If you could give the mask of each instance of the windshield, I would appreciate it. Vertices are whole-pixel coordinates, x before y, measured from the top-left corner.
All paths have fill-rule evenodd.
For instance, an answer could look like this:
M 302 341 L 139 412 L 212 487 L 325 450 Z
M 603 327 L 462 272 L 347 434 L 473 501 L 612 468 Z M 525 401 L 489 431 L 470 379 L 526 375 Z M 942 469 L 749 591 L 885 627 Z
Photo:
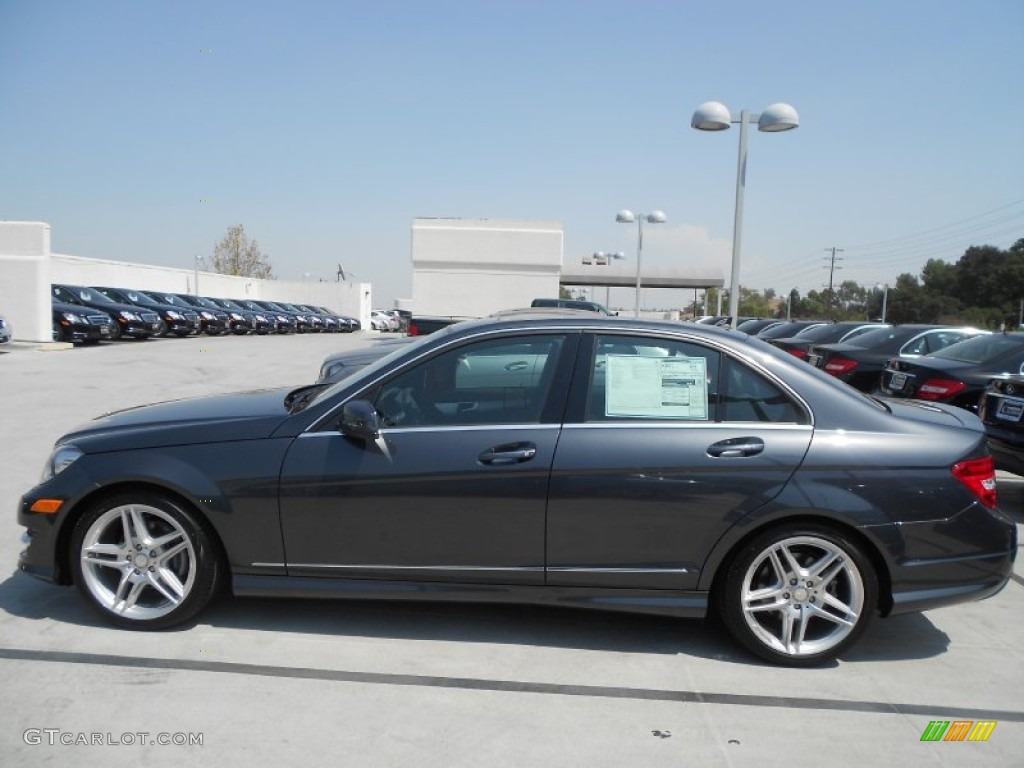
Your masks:
M 923 328 L 893 328 L 879 328 L 856 334 L 842 343 L 849 345 L 872 349 L 888 345 L 893 346 L 923 331 Z
M 841 325 L 833 323 L 822 326 L 818 326 L 805 329 L 796 335 L 796 338 L 809 341 L 825 341 L 834 338 L 838 338 L 851 329 L 851 326 Z
M 134 291 L 129 291 L 124 294 L 127 298 L 127 299 L 133 303 L 141 305 L 152 306 L 159 304 L 159 303 L 143 293 Z
M 928 357 L 942 358 L 977 364 L 988 363 L 1004 355 L 1024 348 L 1024 334 L 994 334 L 980 336 L 956 343 L 933 353 Z
M 178 297 L 172 294 L 166 294 L 148 293 L 146 294 L 158 302 L 168 304 L 179 307 L 187 308 L 191 308 L 190 305 Z
M 785 322 L 778 325 L 763 329 L 758 335 L 761 339 L 778 338 L 788 338 L 795 335 L 804 330 L 808 330 L 812 327 L 803 322 Z
M 83 302 L 112 305 L 118 303 L 112 300 L 98 291 L 83 287 L 76 287 L 66 289 Z

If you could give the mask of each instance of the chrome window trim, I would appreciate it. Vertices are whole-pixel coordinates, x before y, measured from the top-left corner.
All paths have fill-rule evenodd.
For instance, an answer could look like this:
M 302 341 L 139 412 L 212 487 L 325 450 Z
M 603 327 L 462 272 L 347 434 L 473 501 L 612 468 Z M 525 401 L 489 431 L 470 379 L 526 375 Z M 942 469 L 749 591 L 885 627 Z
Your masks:
M 563 425 L 546 423 L 509 424 L 496 423 L 483 425 L 449 425 L 405 427 L 384 427 L 380 429 L 381 436 L 409 433 L 429 432 L 492 431 L 499 428 L 503 430 L 556 430 L 561 429 Z M 336 430 L 324 430 L 319 432 L 303 432 L 298 437 L 308 437 L 341 436 L 341 432 Z
M 320 430 L 323 424 L 339 413 L 344 404 L 359 394 L 372 389 L 382 381 L 407 370 L 426 357 L 442 353 L 452 347 L 493 337 L 517 335 L 538 335 L 544 333 L 560 333 L 568 337 L 574 334 L 607 334 L 643 336 L 654 338 L 668 338 L 706 346 L 748 364 L 779 387 L 800 406 L 808 417 L 808 426 L 814 426 L 815 415 L 807 401 L 794 390 L 781 378 L 760 364 L 753 353 L 733 349 L 713 338 L 688 332 L 686 328 L 653 329 L 630 325 L 629 320 L 617 319 L 581 326 L 552 325 L 547 323 L 521 327 L 489 329 L 447 340 L 438 346 L 421 352 L 401 366 L 382 373 L 370 380 L 362 383 L 351 395 L 340 402 L 337 407 L 329 410 L 304 430 L 303 434 Z M 756 423 L 763 424 L 772 422 L 721 422 L 726 423 Z
M 562 428 L 567 429 L 600 428 L 604 429 L 669 428 L 682 428 L 686 429 L 707 428 L 725 428 L 748 429 L 750 425 L 757 425 L 759 431 L 764 430 L 768 431 L 791 430 L 814 432 L 814 426 L 809 424 L 801 424 L 793 422 L 735 421 L 684 420 L 648 419 L 637 418 L 633 420 L 577 422 L 565 423 Z
M 433 355 L 442 353 L 451 347 L 478 340 L 506 335 L 539 335 L 543 333 L 561 333 L 567 338 L 574 334 L 580 334 L 584 330 L 578 327 L 552 326 L 545 324 L 527 328 L 503 328 L 486 330 L 448 340 L 438 346 L 422 352 L 409 360 L 402 366 L 382 373 L 359 387 L 351 396 L 340 402 L 336 408 L 330 410 L 310 425 L 304 432 L 310 432 L 319 429 L 323 422 L 330 420 L 332 416 L 339 413 L 344 404 L 359 394 L 372 389 L 380 382 L 394 375 L 399 375 L 412 367 L 424 358 Z

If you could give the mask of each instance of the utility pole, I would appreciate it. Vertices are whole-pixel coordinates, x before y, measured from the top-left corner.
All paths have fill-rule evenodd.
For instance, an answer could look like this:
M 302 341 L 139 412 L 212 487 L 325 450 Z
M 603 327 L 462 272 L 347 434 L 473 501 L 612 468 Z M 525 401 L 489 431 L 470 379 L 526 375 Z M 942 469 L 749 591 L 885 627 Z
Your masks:
M 837 259 L 837 252 L 841 253 L 845 249 L 840 249 L 836 247 L 823 249 L 826 251 L 831 251 L 830 263 L 829 267 L 830 271 L 828 290 L 828 302 L 826 310 L 826 315 L 831 312 L 834 300 L 833 288 L 834 276 L 835 269 L 840 269 L 843 267 L 836 267 L 836 260 L 842 261 L 841 257 Z

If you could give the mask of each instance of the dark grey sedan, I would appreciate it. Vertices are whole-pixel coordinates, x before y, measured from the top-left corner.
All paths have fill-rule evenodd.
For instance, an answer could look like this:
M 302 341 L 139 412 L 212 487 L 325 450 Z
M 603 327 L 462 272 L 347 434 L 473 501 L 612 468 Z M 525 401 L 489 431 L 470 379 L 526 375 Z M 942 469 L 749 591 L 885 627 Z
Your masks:
M 656 323 L 597 316 L 465 322 L 404 345 L 335 384 L 179 401 L 108 414 L 59 439 L 40 482 L 21 499 L 18 521 L 28 530 L 19 568 L 59 584 L 75 584 L 101 616 L 120 627 L 167 628 L 194 618 L 224 582 L 238 595 L 519 602 L 700 617 L 715 610 L 738 642 L 766 660 L 804 667 L 840 655 L 873 618 L 983 598 L 998 592 L 1009 578 L 1016 549 L 1016 526 L 997 508 L 994 473 L 979 418 L 963 410 L 914 402 L 879 402 L 745 334 L 693 324 Z

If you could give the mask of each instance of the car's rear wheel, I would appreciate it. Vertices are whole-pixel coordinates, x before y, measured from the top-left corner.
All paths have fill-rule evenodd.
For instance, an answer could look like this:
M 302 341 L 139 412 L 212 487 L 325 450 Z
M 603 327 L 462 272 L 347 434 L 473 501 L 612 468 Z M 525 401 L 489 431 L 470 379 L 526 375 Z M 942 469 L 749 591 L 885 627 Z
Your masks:
M 89 509 L 77 522 L 72 537 L 71 561 L 75 583 L 102 617 L 109 622 L 122 627 L 142 629 L 162 629 L 188 621 L 206 605 L 215 593 L 221 574 L 221 566 L 211 538 L 194 515 L 167 497 L 149 492 L 135 492 L 108 498 Z
M 731 559 L 716 595 L 717 606 L 724 623 L 735 639 L 752 653 L 773 662 L 791 666 L 812 666 L 834 658 L 850 646 L 865 629 L 876 609 L 878 584 L 871 562 L 856 543 L 838 531 L 826 526 L 810 524 L 791 524 L 764 532 L 750 541 Z

